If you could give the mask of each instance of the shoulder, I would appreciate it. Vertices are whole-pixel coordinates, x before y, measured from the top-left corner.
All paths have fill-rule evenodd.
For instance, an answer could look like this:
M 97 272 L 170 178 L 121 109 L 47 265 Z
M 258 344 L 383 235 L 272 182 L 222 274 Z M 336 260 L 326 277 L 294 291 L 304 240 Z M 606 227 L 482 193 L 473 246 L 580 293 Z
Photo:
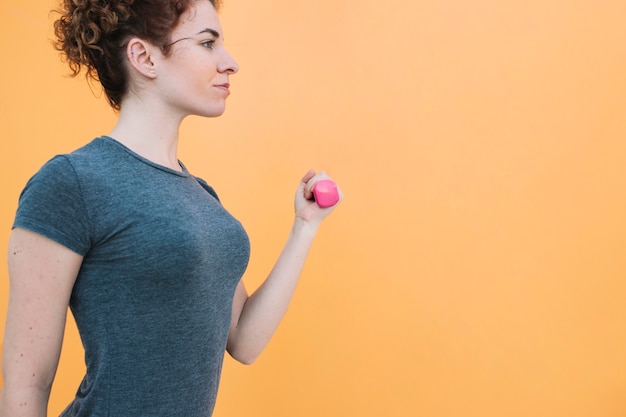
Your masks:
M 52 172 L 64 172 L 73 170 L 75 166 L 87 163 L 90 161 L 96 161 L 101 153 L 102 144 L 100 142 L 100 138 L 96 138 L 87 144 L 69 153 L 57 154 L 46 162 L 39 170 L 36 174 Z
M 27 192 L 32 189 L 36 189 L 40 191 L 55 192 L 65 189 L 72 184 L 76 182 L 76 176 L 75 171 L 71 162 L 67 155 L 56 155 L 42 166 L 28 181 L 23 192 Z
M 78 169 L 100 168 L 107 165 L 109 161 L 118 157 L 119 157 L 119 150 L 103 137 L 99 137 L 92 140 L 92 141 L 68 154 L 58 155 L 57 157 L 65 158 L 75 169 L 80 170 Z
M 83 182 L 77 172 L 77 167 L 84 158 L 80 154 L 82 150 L 68 154 L 62 154 L 55 156 L 43 165 L 29 180 L 20 195 L 13 227 L 29 230 L 59 243 L 77 253 L 82 255 L 86 253 L 90 245 L 91 216 L 85 203 Z
M 59 204 L 65 207 L 70 205 L 77 206 L 83 203 L 84 198 L 85 184 L 90 185 L 88 178 L 96 176 L 102 167 L 99 162 L 101 153 L 97 150 L 101 146 L 98 139 L 94 139 L 89 143 L 70 153 L 56 155 L 46 162 L 27 182 L 20 195 L 19 202 L 20 210 L 28 208 L 35 208 L 41 206 L 51 207 Z
M 90 159 L 95 159 L 94 144 L 95 140 L 88 144 L 70 153 L 62 154 L 57 154 L 41 166 L 29 180 L 26 186 L 28 188 L 38 183 L 44 182 L 48 186 L 55 184 L 59 184 L 62 186 L 67 186 L 67 183 L 76 181 L 77 175 L 76 169 L 87 164 Z

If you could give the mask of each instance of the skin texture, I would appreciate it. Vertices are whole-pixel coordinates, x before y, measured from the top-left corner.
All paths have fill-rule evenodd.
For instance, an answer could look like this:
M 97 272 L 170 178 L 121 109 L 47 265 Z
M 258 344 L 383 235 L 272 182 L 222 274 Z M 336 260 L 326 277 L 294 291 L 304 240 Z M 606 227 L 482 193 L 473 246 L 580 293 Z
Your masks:
M 180 124 L 189 115 L 216 117 L 224 113 L 230 79 L 238 70 L 237 64 L 223 47 L 224 34 L 216 11 L 209 1 L 199 0 L 182 18 L 170 37 L 174 42 L 170 56 L 164 56 L 159 48 L 139 38 L 129 40 L 126 50 L 130 87 L 122 102 L 117 125 L 109 135 L 149 160 L 180 171 L 177 155 Z M 3 352 L 3 388 L 0 392 L 0 417 L 45 417 L 51 387 L 58 364 L 70 295 L 83 258 L 65 247 L 40 235 L 21 229 L 14 229 L 10 238 L 8 254 L 10 281 L 10 292 Z M 250 296 L 242 281 L 237 287 L 233 304 L 231 325 L 227 345 L 228 353 L 241 363 L 250 364 L 258 357 L 279 325 L 294 292 L 307 255 L 321 222 L 336 207 L 320 208 L 312 199 L 312 189 L 317 181 L 330 178 L 324 173 L 309 170 L 298 183 L 294 200 L 294 222 L 283 249 L 270 273 L 260 287 Z

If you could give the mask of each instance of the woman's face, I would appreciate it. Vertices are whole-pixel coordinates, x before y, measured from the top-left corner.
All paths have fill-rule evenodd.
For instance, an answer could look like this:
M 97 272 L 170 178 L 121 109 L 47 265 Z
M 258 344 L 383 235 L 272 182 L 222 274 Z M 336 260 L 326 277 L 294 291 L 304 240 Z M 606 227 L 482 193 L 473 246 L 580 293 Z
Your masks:
M 191 114 L 209 117 L 219 116 L 224 112 L 226 99 L 229 95 L 229 76 L 238 71 L 238 65 L 223 47 L 223 33 L 216 9 L 208 0 L 198 0 L 181 18 L 180 22 L 171 35 L 171 53 L 160 62 L 157 69 L 158 92 L 171 111 L 179 111 L 183 116 Z

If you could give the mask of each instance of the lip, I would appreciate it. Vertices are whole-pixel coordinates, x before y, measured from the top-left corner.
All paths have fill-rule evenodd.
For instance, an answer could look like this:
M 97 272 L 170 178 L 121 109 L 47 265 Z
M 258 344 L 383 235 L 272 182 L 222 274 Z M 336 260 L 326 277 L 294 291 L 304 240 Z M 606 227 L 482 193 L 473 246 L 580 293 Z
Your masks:
M 229 87 L 230 89 L 230 84 L 228 83 L 225 83 L 221 84 L 215 85 L 215 87 L 221 89 L 226 92 L 230 93 Z

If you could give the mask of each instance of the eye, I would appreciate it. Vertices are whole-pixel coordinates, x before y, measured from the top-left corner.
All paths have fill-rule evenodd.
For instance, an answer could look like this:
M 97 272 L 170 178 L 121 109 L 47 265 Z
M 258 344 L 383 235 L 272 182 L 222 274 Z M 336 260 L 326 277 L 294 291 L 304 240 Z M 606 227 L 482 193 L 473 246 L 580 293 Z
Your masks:
M 200 43 L 203 47 L 210 49 L 213 49 L 214 43 L 215 45 L 215 40 L 207 40 Z

